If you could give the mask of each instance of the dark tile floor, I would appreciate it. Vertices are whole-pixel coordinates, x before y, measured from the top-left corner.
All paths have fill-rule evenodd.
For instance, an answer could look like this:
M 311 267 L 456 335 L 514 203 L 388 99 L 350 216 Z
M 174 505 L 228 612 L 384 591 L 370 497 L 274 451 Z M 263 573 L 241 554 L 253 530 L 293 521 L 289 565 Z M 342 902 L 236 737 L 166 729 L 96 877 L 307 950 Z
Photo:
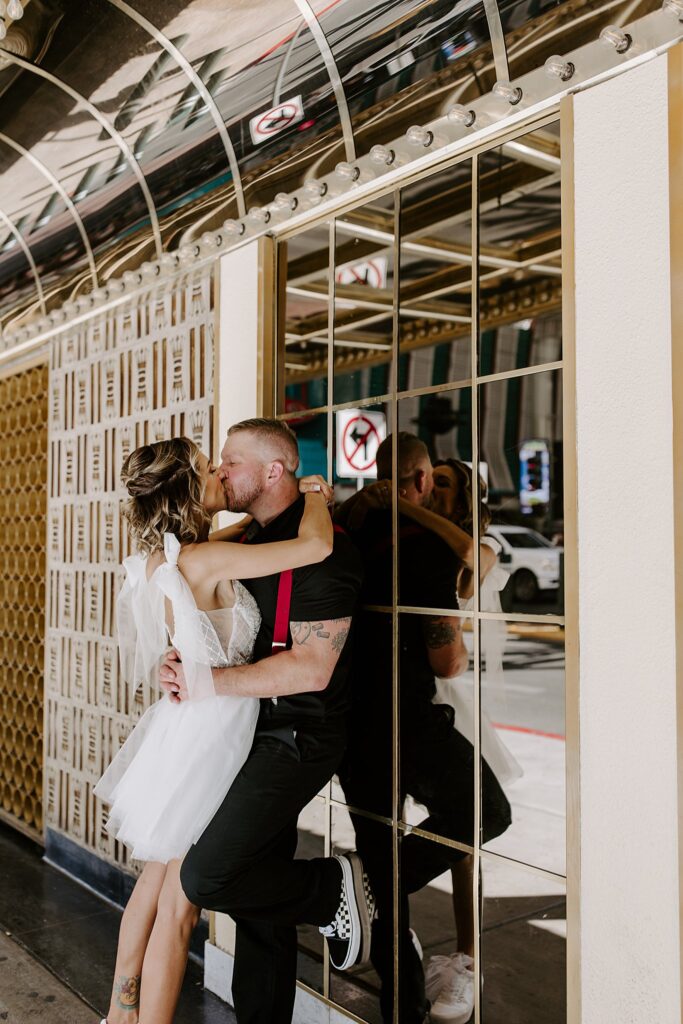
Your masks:
M 107 1008 L 120 918 L 120 911 L 43 861 L 41 848 L 0 823 L 0 928 L 12 938 L 102 1017 Z M 236 1024 L 234 1014 L 226 1005 L 202 987 L 203 969 L 190 960 L 176 1017 L 176 1024 Z

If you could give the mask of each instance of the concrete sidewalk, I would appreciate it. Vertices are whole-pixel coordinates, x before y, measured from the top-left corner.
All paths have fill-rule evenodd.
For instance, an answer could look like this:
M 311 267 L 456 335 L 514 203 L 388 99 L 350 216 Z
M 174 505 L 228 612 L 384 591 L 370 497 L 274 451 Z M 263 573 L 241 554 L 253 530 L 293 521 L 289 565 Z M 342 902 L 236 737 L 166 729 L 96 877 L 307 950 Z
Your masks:
M 94 1011 L 8 935 L 0 933 L 0 1020 L 9 1024 L 28 1024 L 33 1021 L 54 1024 L 98 1024 L 100 1018 Z

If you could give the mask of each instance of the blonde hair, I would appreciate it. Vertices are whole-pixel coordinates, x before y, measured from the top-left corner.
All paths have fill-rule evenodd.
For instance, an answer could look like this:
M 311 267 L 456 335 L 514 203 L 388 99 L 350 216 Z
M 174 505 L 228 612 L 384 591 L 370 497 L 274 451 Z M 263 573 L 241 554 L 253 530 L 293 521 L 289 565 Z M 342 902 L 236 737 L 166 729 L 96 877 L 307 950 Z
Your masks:
M 231 426 L 228 431 L 228 437 L 240 432 L 249 431 L 268 447 L 271 458 L 282 461 L 285 471 L 294 476 L 299 465 L 299 454 L 297 437 L 285 421 L 262 417 L 258 417 L 241 421 Z
M 203 505 L 203 485 L 199 460 L 200 451 L 195 443 L 187 438 L 181 437 L 141 446 L 129 454 L 122 467 L 121 477 L 130 497 L 123 504 L 122 513 L 128 523 L 133 540 L 142 552 L 149 553 L 164 549 L 163 533 L 173 533 L 182 544 L 198 541 L 210 523 L 212 518 Z

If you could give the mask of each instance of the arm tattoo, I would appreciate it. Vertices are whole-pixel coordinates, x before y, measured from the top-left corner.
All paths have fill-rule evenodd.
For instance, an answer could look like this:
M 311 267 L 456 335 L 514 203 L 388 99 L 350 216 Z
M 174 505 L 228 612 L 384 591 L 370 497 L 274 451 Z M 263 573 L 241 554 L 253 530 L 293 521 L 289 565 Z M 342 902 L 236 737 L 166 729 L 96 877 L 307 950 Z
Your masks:
M 452 643 L 456 639 L 457 635 L 461 628 L 459 624 L 455 625 L 449 621 L 429 619 L 425 628 L 425 640 L 428 648 L 433 649 L 437 649 Z
M 114 988 L 117 1006 L 122 1009 L 127 1010 L 137 1010 L 139 1006 L 141 976 L 135 976 L 129 977 L 122 975 L 115 980 Z
M 329 640 L 334 651 L 340 654 L 350 630 L 351 617 L 313 622 L 308 621 L 302 622 L 291 622 L 290 626 L 293 642 L 298 646 L 303 646 L 311 639 Z
M 340 654 L 344 646 L 350 630 L 350 625 L 344 625 L 332 638 L 332 644 L 333 648 L 337 654 Z M 346 622 L 350 622 L 350 620 L 341 620 Z

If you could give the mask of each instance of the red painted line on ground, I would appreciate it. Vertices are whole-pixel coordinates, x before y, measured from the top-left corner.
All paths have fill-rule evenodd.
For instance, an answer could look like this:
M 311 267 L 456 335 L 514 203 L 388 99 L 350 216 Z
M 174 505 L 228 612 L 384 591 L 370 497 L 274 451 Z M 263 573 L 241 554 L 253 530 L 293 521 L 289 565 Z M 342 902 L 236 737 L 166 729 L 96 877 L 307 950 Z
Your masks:
M 529 728 L 493 722 L 494 728 L 517 732 L 524 734 L 538 736 L 565 741 L 565 736 L 561 734 L 557 734 Z

